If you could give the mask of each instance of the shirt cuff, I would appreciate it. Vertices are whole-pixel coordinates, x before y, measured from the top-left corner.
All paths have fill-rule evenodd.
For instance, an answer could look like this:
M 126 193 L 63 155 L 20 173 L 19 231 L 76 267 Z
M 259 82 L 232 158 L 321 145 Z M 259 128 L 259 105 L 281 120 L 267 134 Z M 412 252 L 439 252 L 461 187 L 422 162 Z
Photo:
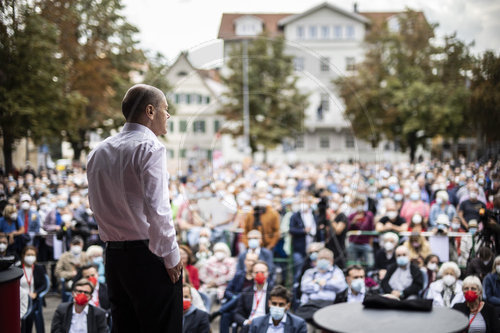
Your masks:
M 166 267 L 167 268 L 172 268 L 176 266 L 180 261 L 180 256 L 179 249 L 177 246 L 174 250 L 167 255 L 168 256 L 163 257 L 164 264 Z

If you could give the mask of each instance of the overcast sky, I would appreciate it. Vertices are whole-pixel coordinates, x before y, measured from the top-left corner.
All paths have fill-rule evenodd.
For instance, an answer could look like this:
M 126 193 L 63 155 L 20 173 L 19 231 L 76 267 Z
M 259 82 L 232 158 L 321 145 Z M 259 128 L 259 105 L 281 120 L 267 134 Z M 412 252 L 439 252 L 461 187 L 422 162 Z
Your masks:
M 172 62 L 182 50 L 190 51 L 194 65 L 210 67 L 221 62 L 222 47 L 220 41 L 216 41 L 221 18 L 223 12 L 300 13 L 323 2 L 324 1 L 296 0 L 124 0 L 125 14 L 129 21 L 140 29 L 139 39 L 143 48 L 162 53 Z M 476 54 L 487 49 L 500 50 L 500 0 L 357 0 L 359 11 L 399 11 L 409 7 L 416 10 L 422 10 L 430 23 L 438 23 L 437 37 L 457 32 L 459 38 L 467 42 L 475 42 L 473 50 Z M 329 0 L 330 3 L 352 11 L 353 1 Z

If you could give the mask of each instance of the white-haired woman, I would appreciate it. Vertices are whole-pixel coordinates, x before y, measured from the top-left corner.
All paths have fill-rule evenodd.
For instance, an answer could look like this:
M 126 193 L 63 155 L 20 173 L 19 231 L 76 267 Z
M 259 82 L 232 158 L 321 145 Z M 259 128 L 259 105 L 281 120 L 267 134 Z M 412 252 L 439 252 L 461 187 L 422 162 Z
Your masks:
M 465 299 L 462 290 L 462 281 L 459 280 L 460 274 L 460 270 L 457 264 L 453 262 L 447 262 L 442 264 L 438 272 L 439 279 L 431 283 L 427 295 L 424 297 L 428 299 L 433 299 L 433 305 L 438 306 L 451 308 L 457 303 L 465 302 Z
M 103 249 L 101 246 L 97 245 L 93 245 L 89 246 L 86 252 L 88 258 L 91 262 L 92 263 L 98 266 L 99 283 L 105 283 L 105 267 L 103 257 Z
M 496 333 L 500 332 L 500 326 L 497 313 L 494 307 L 482 300 L 482 285 L 480 279 L 475 276 L 468 276 L 463 280 L 462 289 L 466 302 L 454 304 L 453 308 L 463 313 L 468 317 L 469 323 L 465 332 L 472 333 Z

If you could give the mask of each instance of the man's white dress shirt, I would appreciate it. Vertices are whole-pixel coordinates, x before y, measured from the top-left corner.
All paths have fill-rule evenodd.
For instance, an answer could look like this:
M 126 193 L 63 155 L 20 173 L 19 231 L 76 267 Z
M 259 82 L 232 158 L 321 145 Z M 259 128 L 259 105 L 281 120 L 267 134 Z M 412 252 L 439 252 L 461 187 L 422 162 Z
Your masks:
M 166 156 L 166 149 L 150 129 L 137 123 L 126 123 L 121 132 L 105 140 L 91 152 L 88 159 L 87 170 L 90 206 L 98 223 L 100 236 L 103 241 L 120 241 L 149 239 L 149 248 L 156 255 L 164 258 L 165 265 L 169 268 L 173 267 L 179 263 L 180 258 L 169 199 L 167 163 Z
M 72 310 L 71 327 L 70 325 L 69 333 L 87 333 L 87 318 L 89 306 L 87 304 L 81 313 L 77 313 L 75 309 L 75 305 L 73 305 Z

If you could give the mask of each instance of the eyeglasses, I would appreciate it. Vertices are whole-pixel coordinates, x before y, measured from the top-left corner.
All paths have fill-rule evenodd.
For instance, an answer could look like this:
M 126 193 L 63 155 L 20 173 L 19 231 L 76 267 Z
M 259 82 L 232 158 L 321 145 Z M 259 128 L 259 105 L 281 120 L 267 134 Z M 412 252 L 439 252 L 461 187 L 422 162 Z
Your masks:
M 87 296 L 91 296 L 92 294 L 92 293 L 87 291 L 81 290 L 75 290 L 74 292 L 78 294 L 79 293 L 83 293 L 87 295 Z

